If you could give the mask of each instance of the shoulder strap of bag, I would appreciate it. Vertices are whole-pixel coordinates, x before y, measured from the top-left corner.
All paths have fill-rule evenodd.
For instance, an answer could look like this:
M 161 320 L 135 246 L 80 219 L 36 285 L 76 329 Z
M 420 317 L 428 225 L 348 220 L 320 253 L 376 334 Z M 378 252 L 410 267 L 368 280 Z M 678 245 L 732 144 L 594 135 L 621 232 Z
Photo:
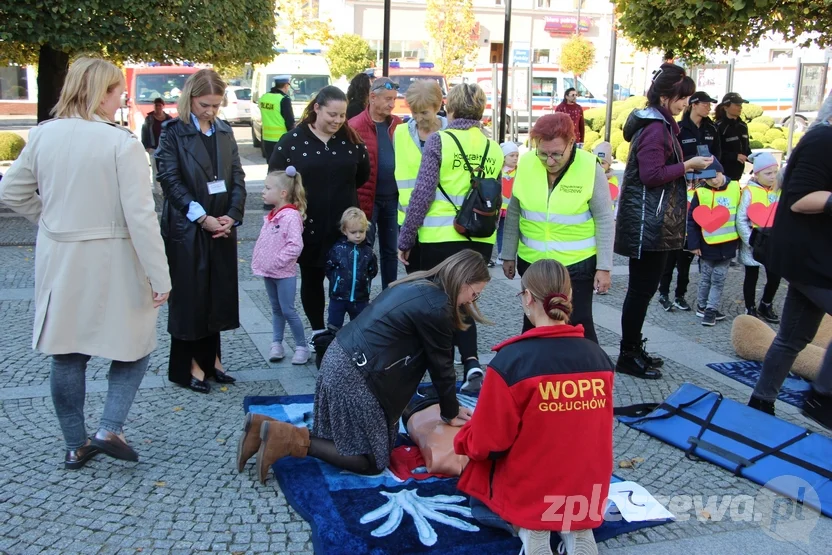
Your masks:
M 460 143 L 453 133 L 451 133 L 447 130 L 443 132 L 454 141 L 460 152 L 469 172 L 474 176 L 474 171 L 469 162 L 466 154 Z M 441 185 L 441 180 L 437 181 L 437 186 L 441 193 L 452 206 L 457 214 L 459 214 L 459 209 Z

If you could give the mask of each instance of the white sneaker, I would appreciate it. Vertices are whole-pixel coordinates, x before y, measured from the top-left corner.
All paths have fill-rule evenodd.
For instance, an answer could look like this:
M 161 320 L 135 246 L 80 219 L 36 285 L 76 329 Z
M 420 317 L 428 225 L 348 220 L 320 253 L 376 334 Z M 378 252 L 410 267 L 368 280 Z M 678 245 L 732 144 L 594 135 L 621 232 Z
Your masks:
M 310 352 L 308 348 L 300 346 L 296 348 L 295 352 L 292 359 L 292 364 L 297 365 L 303 365 L 307 363 L 310 357 Z
M 464 381 L 461 387 L 461 391 L 467 393 L 477 393 L 481 390 L 484 377 L 483 369 L 475 367 L 468 371 Z
M 558 554 L 575 555 L 598 555 L 598 550 L 592 530 L 583 530 L 567 532 L 559 532 L 561 539 L 558 549 Z
M 551 531 L 537 531 L 520 528 L 518 534 L 523 544 L 519 555 L 553 555 L 550 543 Z
M 320 330 L 313 330 L 308 341 L 307 347 L 310 353 L 315 353 L 316 349 L 313 341 L 315 336 L 326 331 L 326 329 L 322 329 Z
M 282 342 L 272 342 L 269 355 L 269 362 L 276 362 L 282 360 L 285 356 L 285 351 Z

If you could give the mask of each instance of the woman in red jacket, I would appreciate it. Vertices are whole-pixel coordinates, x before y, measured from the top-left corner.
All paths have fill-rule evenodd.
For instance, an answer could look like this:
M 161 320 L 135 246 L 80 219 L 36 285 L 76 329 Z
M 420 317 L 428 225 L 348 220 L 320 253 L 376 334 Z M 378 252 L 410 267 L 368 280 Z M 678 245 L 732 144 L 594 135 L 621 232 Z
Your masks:
M 572 310 L 570 277 L 567 270 L 557 261 L 546 259 L 534 262 L 523 275 L 521 297 L 524 311 L 535 328 L 494 347 L 498 353 L 490 363 L 473 417 L 460 431 L 455 440 L 455 451 L 471 458 L 459 481 L 458 488 L 471 496 L 473 515 L 484 524 L 498 527 L 520 536 L 527 553 L 551 554 L 550 531 L 558 531 L 567 554 L 597 554 L 592 530 L 602 524 L 612 471 L 613 387 L 613 363 L 597 344 L 584 338 L 584 327 L 567 325 Z

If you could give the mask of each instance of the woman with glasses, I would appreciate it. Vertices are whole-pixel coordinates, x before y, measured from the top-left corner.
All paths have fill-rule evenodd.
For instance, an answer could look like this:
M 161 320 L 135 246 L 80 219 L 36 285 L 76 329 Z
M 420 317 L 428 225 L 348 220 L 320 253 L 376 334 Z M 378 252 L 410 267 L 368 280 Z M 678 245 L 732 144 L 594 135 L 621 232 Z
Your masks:
M 461 84 L 454 87 L 448 95 L 448 128 L 427 137 L 414 189 L 410 197 L 406 217 L 399 236 L 399 260 L 412 271 L 430 269 L 448 257 L 465 249 L 474 249 L 488 263 L 496 240 L 496 231 L 489 237 L 468 239 L 454 229 L 454 218 L 471 187 L 471 174 L 462 160 L 463 152 L 473 168 L 482 167 L 486 178 L 498 178 L 502 167 L 503 155 L 500 144 L 487 138 L 481 130 L 481 121 L 486 103 L 485 92 L 476 84 Z M 462 390 L 468 392 L 479 391 L 484 373 L 479 363 L 476 326 L 472 321 L 469 326 L 455 332 L 454 343 L 458 348 L 465 372 Z
M 605 293 L 609 290 L 611 279 L 614 221 L 608 181 L 602 168 L 593 154 L 577 148 L 573 122 L 567 114 L 557 113 L 540 117 L 532 128 L 530 139 L 533 149 L 520 158 L 514 182 L 513 199 L 509 206 L 504 226 L 503 249 L 503 271 L 508 279 L 513 279 L 517 270 L 522 277 L 531 264 L 539 260 L 553 259 L 567 267 L 572 283 L 573 309 L 570 320 L 571 325 L 582 325 L 587 339 L 597 342 L 592 313 L 593 292 Z M 523 332 L 533 327 L 529 319 L 524 317 Z
M 313 457 L 358 474 L 375 475 L 387 467 L 398 435 L 400 417 L 420 384 L 427 368 L 438 397 L 442 421 L 452 426 L 460 427 L 471 417 L 471 411 L 459 405 L 456 395 L 456 376 L 451 355 L 453 332 L 466 327 L 471 320 L 483 321 L 476 302 L 490 278 L 485 259 L 474 250 L 462 250 L 428 271 L 416 272 L 390 285 L 355 319 L 342 328 L 325 353 L 316 386 L 312 431 L 251 413 L 247 415 L 238 450 L 238 471 L 242 471 L 247 460 L 257 453 L 256 469 L 261 482 L 265 481 L 269 467 L 284 456 Z
M 612 473 L 613 383 L 613 364 L 601 347 L 585 338 L 581 327 L 568 324 L 573 307 L 573 291 L 567 269 L 555 260 L 541 259 L 530 266 L 522 277 L 521 307 L 535 328 L 494 347 L 497 353 L 488 366 L 487 375 L 474 415 L 455 437 L 455 451 L 471 458 L 459 479 L 458 488 L 471 496 L 470 503 L 473 517 L 484 525 L 501 529 L 520 537 L 528 554 L 551 554 L 550 535 L 554 530 L 560 534 L 563 545 L 559 553 L 588 555 L 597 551 L 592 531 L 603 523 L 602 513 L 590 510 L 571 520 L 565 513 L 563 503 L 556 506 L 546 502 L 541 492 L 557 492 L 569 499 L 601 500 L 606 497 Z M 552 517 L 541 519 L 541 513 Z

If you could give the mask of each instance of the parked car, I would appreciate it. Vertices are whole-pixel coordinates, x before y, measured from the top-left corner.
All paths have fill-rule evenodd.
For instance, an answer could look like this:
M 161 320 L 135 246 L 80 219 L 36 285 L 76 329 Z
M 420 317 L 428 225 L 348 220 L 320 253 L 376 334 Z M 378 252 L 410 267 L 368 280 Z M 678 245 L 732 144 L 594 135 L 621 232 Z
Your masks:
M 241 123 L 250 123 L 251 119 L 251 88 L 247 87 L 234 86 L 230 86 L 226 88 L 225 99 L 225 105 L 220 108 L 219 117 L 230 124 Z

